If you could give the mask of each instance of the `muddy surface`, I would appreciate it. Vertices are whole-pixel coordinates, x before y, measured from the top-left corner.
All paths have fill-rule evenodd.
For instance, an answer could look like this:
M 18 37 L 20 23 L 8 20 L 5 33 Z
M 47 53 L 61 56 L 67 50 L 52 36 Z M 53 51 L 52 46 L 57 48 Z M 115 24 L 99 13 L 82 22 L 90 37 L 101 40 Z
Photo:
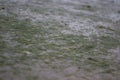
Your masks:
M 0 80 L 119 80 L 120 78 L 120 0 L 0 0 Z

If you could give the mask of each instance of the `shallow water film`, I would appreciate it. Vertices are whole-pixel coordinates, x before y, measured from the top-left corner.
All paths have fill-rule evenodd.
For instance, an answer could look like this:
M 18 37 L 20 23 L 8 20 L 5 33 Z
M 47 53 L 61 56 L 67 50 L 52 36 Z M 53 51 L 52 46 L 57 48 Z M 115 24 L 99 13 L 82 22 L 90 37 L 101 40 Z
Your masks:
M 0 0 L 0 80 L 120 80 L 120 0 Z

